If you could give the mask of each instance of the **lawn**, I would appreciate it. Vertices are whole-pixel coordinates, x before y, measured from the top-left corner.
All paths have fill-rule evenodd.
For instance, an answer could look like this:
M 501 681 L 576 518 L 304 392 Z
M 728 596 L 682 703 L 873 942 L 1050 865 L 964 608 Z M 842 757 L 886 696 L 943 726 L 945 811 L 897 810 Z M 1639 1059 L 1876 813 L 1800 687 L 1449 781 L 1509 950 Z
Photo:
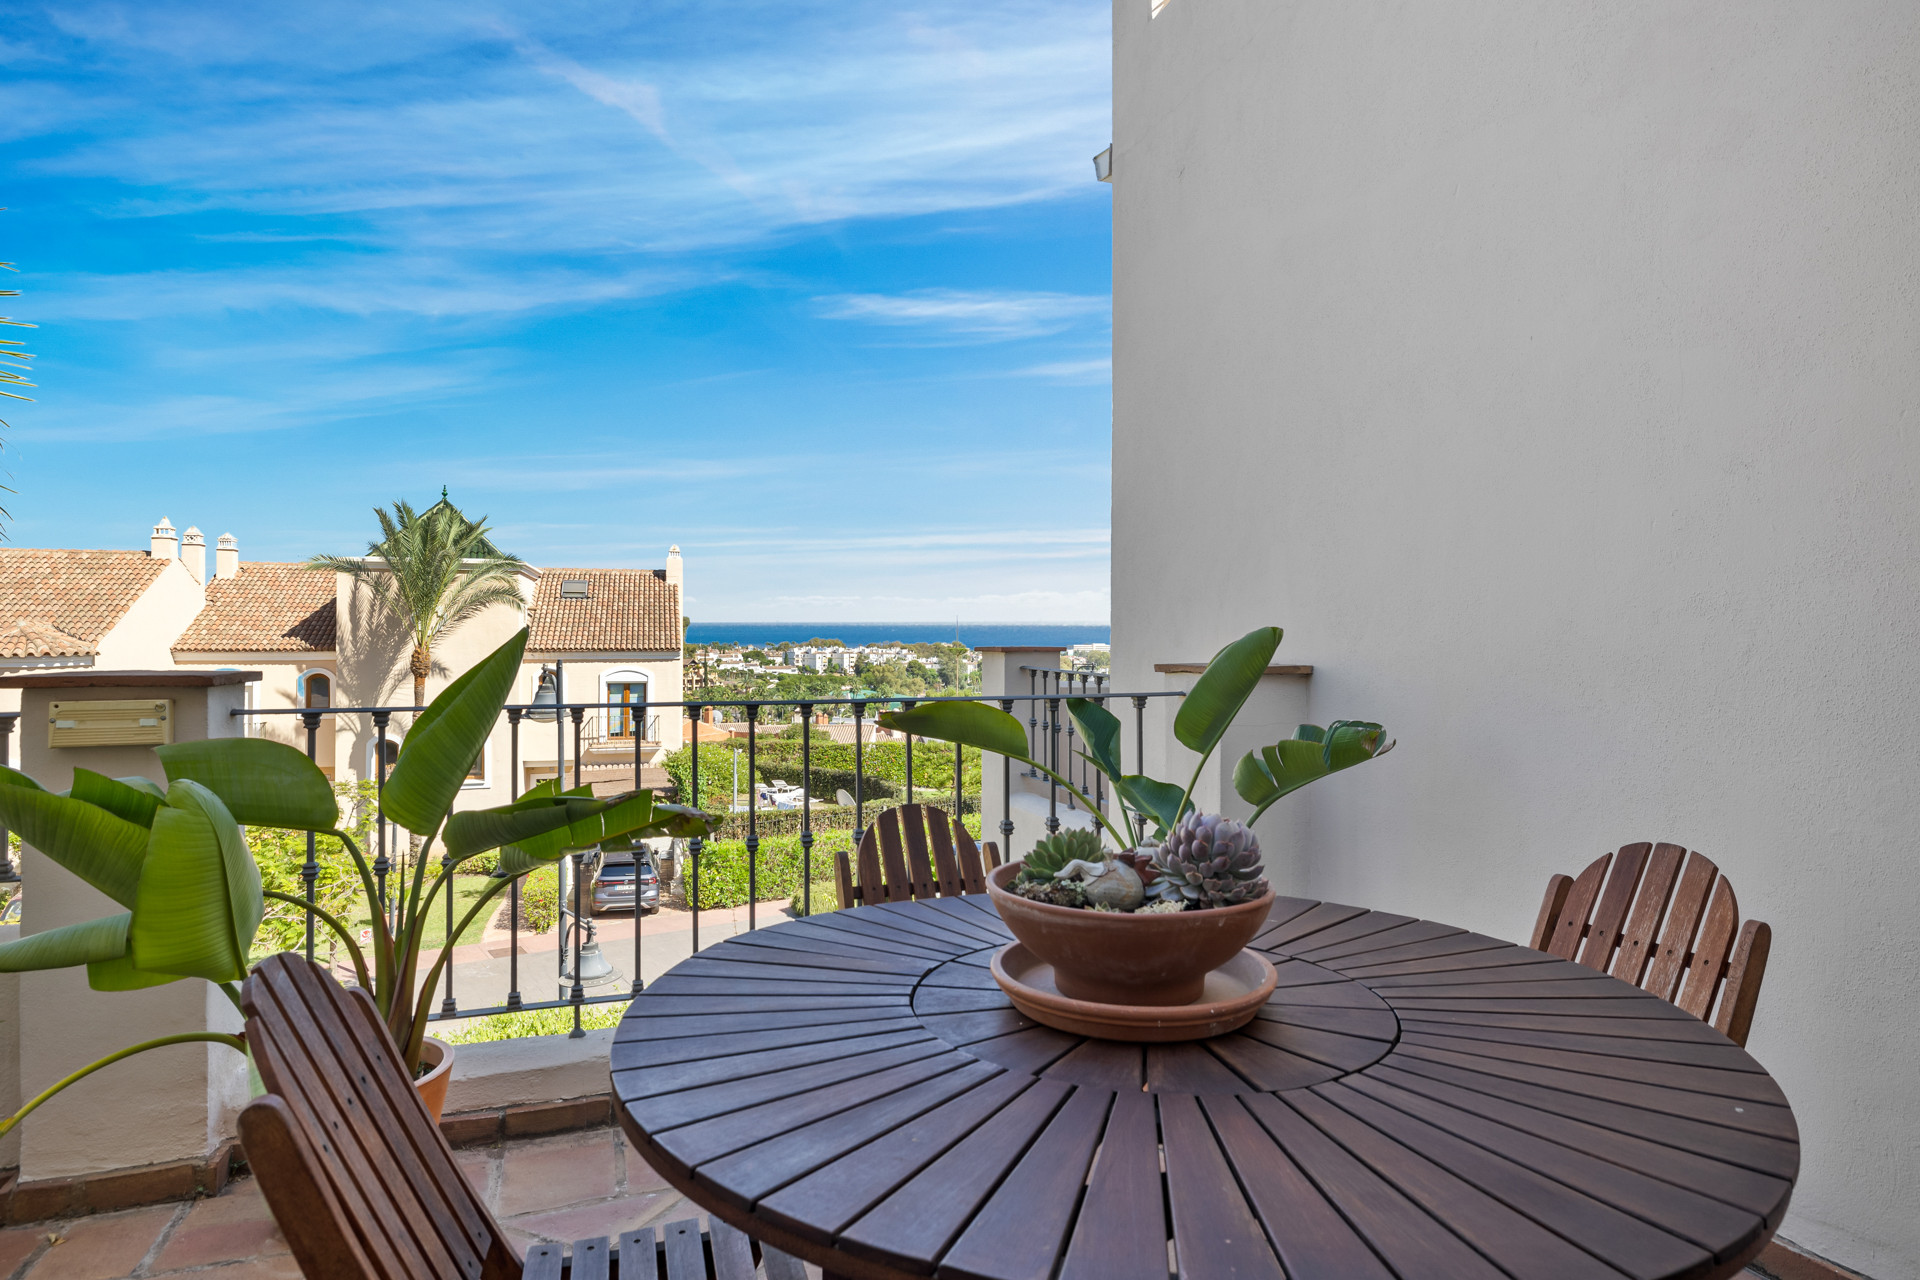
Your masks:
M 488 875 L 456 875 L 452 882 L 455 920 L 461 919 L 493 881 Z M 421 946 L 422 955 L 429 954 L 444 943 L 447 930 L 445 893 L 435 901 L 425 928 Z M 478 942 L 491 918 L 506 899 L 504 888 L 498 897 L 470 923 L 460 937 L 459 943 L 466 944 Z M 360 929 L 370 928 L 372 922 L 363 898 L 358 901 L 355 915 L 350 924 L 358 938 Z M 397 892 L 398 887 L 389 880 L 389 892 Z

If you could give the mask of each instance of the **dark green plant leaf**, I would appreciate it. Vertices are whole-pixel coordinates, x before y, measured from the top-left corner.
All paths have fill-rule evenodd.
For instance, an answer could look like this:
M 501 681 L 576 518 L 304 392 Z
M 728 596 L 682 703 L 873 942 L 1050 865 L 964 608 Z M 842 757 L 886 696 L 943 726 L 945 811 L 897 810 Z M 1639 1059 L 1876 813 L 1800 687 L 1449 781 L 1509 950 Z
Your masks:
M 302 752 L 286 744 L 263 738 L 228 738 L 172 744 L 155 748 L 170 781 L 191 780 L 216 794 L 237 823 L 311 831 L 330 831 L 340 824 L 338 802 L 326 775 Z
M 154 973 L 138 969 L 133 965 L 130 955 L 115 959 L 91 963 L 87 966 L 89 987 L 99 991 L 125 991 L 145 989 L 182 980 L 187 975 Z
M 943 741 L 954 742 L 1022 760 L 1029 760 L 1026 732 L 1010 714 L 980 702 L 968 701 L 925 702 L 907 710 L 885 712 L 877 718 L 880 725 L 893 730 Z
M 449 817 L 442 835 L 442 843 L 448 856 L 456 861 L 475 854 L 539 836 L 569 826 L 572 822 L 584 819 L 597 802 L 546 795 L 518 801 L 511 805 L 458 812 Z
M 142 862 L 147 852 L 148 830 L 87 802 L 46 792 L 37 786 L 0 785 L 0 821 L 24 841 L 125 908 L 134 906 Z
M 1204 756 L 1213 751 L 1264 674 L 1283 635 L 1279 627 L 1266 627 L 1257 629 L 1222 649 L 1212 660 L 1182 702 L 1174 721 L 1175 736 L 1182 744 Z
M 69 793 L 73 799 L 93 804 L 127 821 L 144 828 L 150 827 L 154 812 L 162 801 L 163 794 L 156 788 L 152 791 L 134 787 L 125 782 L 105 776 L 84 768 L 75 767 L 73 785 Z
M 0 786 L 17 786 L 31 790 L 40 791 L 44 790 L 37 781 L 23 773 L 6 766 L 0 766 Z
M 127 953 L 130 914 L 123 913 L 52 929 L 0 944 L 0 972 L 13 973 L 54 969 L 117 959 Z
M 1153 820 L 1157 827 L 1157 835 L 1163 837 L 1177 823 L 1184 790 L 1176 784 L 1162 782 L 1137 774 L 1115 779 L 1115 791 L 1131 808 Z
M 169 789 L 167 805 L 156 812 L 148 854 L 142 871 L 127 950 L 133 965 L 146 972 L 191 975 L 218 982 L 245 978 L 250 947 L 264 910 L 259 873 L 235 821 L 215 793 L 190 779 L 180 779 Z
M 1085 698 L 1068 698 L 1066 708 L 1078 729 L 1087 749 L 1083 754 L 1112 781 L 1126 776 L 1120 760 L 1122 726 L 1121 721 L 1103 706 Z
M 529 634 L 525 628 L 444 689 L 410 727 L 382 795 L 386 816 L 416 834 L 432 833 L 447 813 L 497 721 L 520 665 Z
M 1381 724 L 1341 720 L 1323 731 L 1316 726 L 1300 726 L 1299 736 L 1247 754 L 1235 765 L 1234 780 L 1235 793 L 1255 808 L 1250 824 L 1276 801 L 1318 779 L 1385 754 L 1394 744 L 1380 745 L 1384 734 Z

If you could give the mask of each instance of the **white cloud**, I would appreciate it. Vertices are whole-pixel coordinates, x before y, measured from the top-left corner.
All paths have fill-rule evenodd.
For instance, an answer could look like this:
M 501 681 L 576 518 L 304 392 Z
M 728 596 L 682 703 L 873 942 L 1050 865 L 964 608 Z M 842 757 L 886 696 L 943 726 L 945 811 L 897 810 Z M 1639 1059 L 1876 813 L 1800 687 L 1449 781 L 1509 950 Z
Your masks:
M 895 326 L 920 326 L 990 341 L 1036 337 L 1065 331 L 1086 317 L 1105 315 L 1111 303 L 1104 297 L 1038 292 L 979 291 L 928 289 L 894 295 L 866 294 L 831 295 L 815 299 L 823 317 Z
M 1013 371 L 1013 376 L 1039 378 L 1071 385 L 1094 385 L 1110 382 L 1112 374 L 1111 356 L 1096 359 L 1054 362 L 1031 366 Z

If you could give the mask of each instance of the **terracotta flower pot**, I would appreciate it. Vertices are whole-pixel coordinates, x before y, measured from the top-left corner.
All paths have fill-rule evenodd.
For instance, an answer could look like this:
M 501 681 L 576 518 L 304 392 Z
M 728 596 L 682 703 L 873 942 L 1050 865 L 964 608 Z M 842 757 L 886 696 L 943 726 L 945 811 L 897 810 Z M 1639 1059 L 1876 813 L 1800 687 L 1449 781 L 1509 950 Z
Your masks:
M 990 896 L 1007 927 L 1035 956 L 1053 966 L 1055 984 L 1060 994 L 1079 1000 L 1122 1005 L 1184 1005 L 1200 1000 L 1205 976 L 1237 955 L 1263 927 L 1274 898 L 1270 891 L 1255 901 L 1224 908 L 1152 914 L 1101 912 L 1030 901 L 1006 890 L 1022 864 L 1015 861 L 995 869 L 988 882 Z
M 455 1053 L 454 1046 L 433 1037 L 424 1037 L 421 1064 L 432 1067 L 427 1073 L 415 1079 L 414 1085 L 436 1124 L 440 1121 L 446 1100 Z

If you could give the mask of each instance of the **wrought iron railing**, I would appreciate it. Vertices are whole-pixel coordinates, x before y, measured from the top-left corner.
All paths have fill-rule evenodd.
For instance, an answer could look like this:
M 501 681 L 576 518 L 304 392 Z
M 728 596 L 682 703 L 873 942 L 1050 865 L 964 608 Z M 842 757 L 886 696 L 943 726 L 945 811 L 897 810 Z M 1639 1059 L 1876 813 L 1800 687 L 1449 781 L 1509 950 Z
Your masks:
M 779 717 L 782 733 L 797 719 L 800 729 L 800 810 L 801 888 L 798 914 L 812 914 L 814 830 L 814 746 L 824 727 L 814 722 L 820 712 L 850 715 L 853 727 L 853 828 L 846 838 L 856 849 L 867 827 L 867 752 L 874 745 L 872 718 L 883 709 L 926 701 L 985 701 L 1013 714 L 1028 702 L 1029 754 L 1073 781 L 1103 806 L 1108 802 L 1103 777 L 1079 758 L 1074 727 L 1062 704 L 1069 697 L 1132 701 L 1135 723 L 1134 769 L 1140 769 L 1144 747 L 1144 711 L 1151 698 L 1181 696 L 1177 691 L 1130 694 L 1108 693 L 1104 673 L 1028 668 L 1033 692 L 1003 697 L 750 699 L 696 697 L 678 702 L 621 703 L 557 701 L 504 707 L 509 743 L 508 797 L 518 796 L 523 780 L 523 734 L 552 728 L 553 768 L 564 779 L 571 765 L 574 786 L 583 781 L 583 752 L 590 713 L 628 712 L 657 733 L 658 719 L 646 721 L 649 712 L 685 715 L 689 781 L 695 799 L 701 795 L 701 755 L 718 745 L 700 731 L 705 711 L 742 713 L 747 768 L 746 811 L 747 928 L 758 928 L 760 830 L 759 739 L 776 726 L 762 723 L 767 708 Z M 559 892 L 555 924 L 557 1000 L 529 1001 L 521 989 L 522 885 L 517 879 L 505 893 L 508 924 L 506 994 L 498 1003 L 463 1008 L 457 1000 L 455 966 L 445 966 L 443 999 L 432 1019 L 469 1018 L 540 1009 L 573 1007 L 576 1035 L 583 1005 L 624 1001 L 643 989 L 644 925 L 636 866 L 633 966 L 627 990 L 588 994 L 582 967 L 596 929 L 586 903 L 588 850 L 568 854 L 571 905 Z M 308 758 L 318 758 L 322 727 L 331 719 L 367 716 L 372 728 L 375 814 L 370 848 L 376 891 L 388 907 L 388 885 L 407 852 L 397 826 L 390 825 L 378 801 L 390 769 L 393 717 L 425 710 L 411 706 L 238 708 L 230 713 L 261 725 L 271 718 L 298 717 Z M 707 841 L 695 837 L 675 861 L 687 912 L 691 951 L 700 951 L 701 920 L 700 871 Z M 316 952 L 316 888 L 320 875 L 316 837 L 308 835 L 301 877 L 306 901 L 304 950 L 311 960 Z M 998 828 L 1002 848 L 1011 852 L 1013 760 L 1002 756 L 1002 800 Z M 913 737 L 903 741 L 906 798 L 912 800 L 946 781 L 921 785 L 915 774 Z M 966 812 L 966 748 L 953 748 L 954 815 Z M 0 764 L 9 763 L 18 713 L 0 713 Z M 644 754 L 660 740 L 634 737 L 633 786 L 643 787 Z M 1059 831 L 1060 787 L 1049 780 L 1048 832 Z M 0 879 L 16 878 L 0 828 Z M 455 931 L 455 895 L 450 884 L 446 904 L 448 935 Z

